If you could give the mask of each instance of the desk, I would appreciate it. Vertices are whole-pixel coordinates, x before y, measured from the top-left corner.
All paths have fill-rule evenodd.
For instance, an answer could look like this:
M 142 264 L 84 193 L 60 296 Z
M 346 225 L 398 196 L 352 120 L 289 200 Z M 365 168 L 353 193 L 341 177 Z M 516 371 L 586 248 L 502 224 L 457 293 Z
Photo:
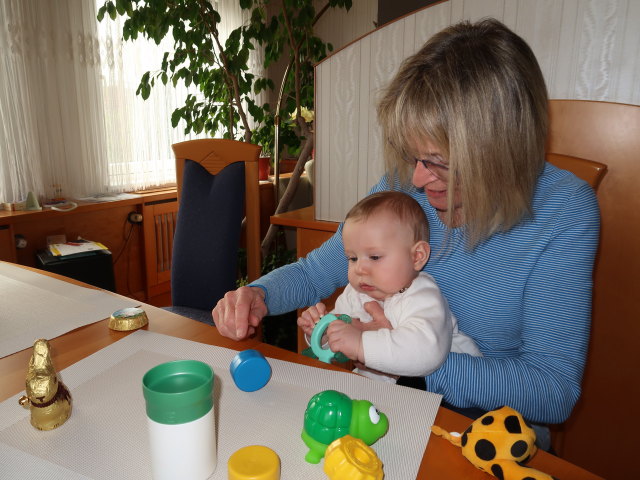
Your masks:
M 254 348 L 262 352 L 266 356 L 286 361 L 322 368 L 338 370 L 342 369 L 316 361 L 307 357 L 250 339 L 242 342 L 236 342 L 221 336 L 215 328 L 171 313 L 152 306 L 142 304 L 149 318 L 149 325 L 144 328 L 150 331 L 207 344 L 238 350 Z M 58 371 L 70 366 L 97 351 L 127 336 L 131 332 L 119 332 L 108 330 L 107 319 L 75 330 L 50 341 L 54 365 Z M 420 466 L 418 478 L 427 478 L 439 480 L 455 479 L 486 480 L 494 478 L 476 469 L 462 457 L 458 448 L 451 445 L 445 440 L 432 436 Z M 18 397 L 24 390 L 25 373 L 31 354 L 31 348 L 0 359 L 0 402 L 13 396 Z M 529 464 L 534 467 L 564 480 L 595 480 L 601 478 L 544 452 L 539 452 Z M 436 424 L 450 431 L 463 431 L 470 422 L 467 418 L 441 407 L 435 420 Z M 62 279 L 80 285 L 87 286 L 86 284 L 50 273 L 52 277 Z

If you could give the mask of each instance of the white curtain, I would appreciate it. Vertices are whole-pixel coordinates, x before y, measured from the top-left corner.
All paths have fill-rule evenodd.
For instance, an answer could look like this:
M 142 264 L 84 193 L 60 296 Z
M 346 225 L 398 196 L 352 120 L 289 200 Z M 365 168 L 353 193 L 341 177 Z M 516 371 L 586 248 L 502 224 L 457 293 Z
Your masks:
M 0 34 L 0 120 L 2 124 L 0 131 L 0 200 L 13 201 L 24 199 L 29 190 L 49 198 L 58 195 L 80 195 L 99 190 L 107 183 L 107 166 L 103 160 L 105 128 L 96 40 L 95 4 L 80 0 L 62 0 L 54 2 L 34 0 L 3 0 L 0 4 L 0 16 L 2 23 Z
M 175 163 L 170 144 L 194 137 L 184 135 L 184 126 L 180 125 L 175 130 L 171 126 L 171 115 L 174 109 L 181 105 L 189 92 L 180 81 L 174 89 L 170 81 L 167 87 L 158 82 L 146 101 L 136 94 L 140 79 L 145 72 L 159 70 L 163 51 L 170 50 L 172 42 L 170 35 L 158 46 L 140 36 L 134 42 L 122 40 L 122 25 L 125 19 L 119 16 L 114 22 L 107 17 L 98 24 L 100 44 L 103 103 L 107 116 L 105 120 L 109 137 L 106 141 L 106 156 L 109 167 L 109 186 L 111 190 L 128 191 L 162 185 L 175 181 Z M 98 7 L 102 5 L 103 1 L 97 0 Z
M 190 138 L 184 135 L 184 125 L 172 129 L 170 120 L 173 110 L 181 105 L 188 92 L 179 83 L 177 88 L 157 84 L 146 102 L 135 94 L 142 73 L 159 69 L 163 51 L 171 48 L 171 42 L 158 46 L 141 38 L 133 42 L 122 42 L 122 19 L 97 21 L 95 15 L 103 0 L 1 0 L 0 5 L 0 179 L 0 201 L 22 201 L 30 190 L 44 200 L 56 197 L 76 198 L 99 193 L 129 191 L 175 183 L 175 167 L 170 144 Z M 223 36 L 246 19 L 236 0 L 220 0 L 212 2 L 225 21 L 220 29 Z M 262 60 L 258 51 L 252 58 L 250 67 L 258 75 L 262 75 Z

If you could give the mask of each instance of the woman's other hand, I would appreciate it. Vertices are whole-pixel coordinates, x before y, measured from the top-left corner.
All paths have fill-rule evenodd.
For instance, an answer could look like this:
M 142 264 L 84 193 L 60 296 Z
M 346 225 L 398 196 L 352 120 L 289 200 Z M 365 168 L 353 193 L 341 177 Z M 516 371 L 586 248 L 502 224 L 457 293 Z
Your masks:
M 365 311 L 371 315 L 372 319 L 370 322 L 362 322 L 357 318 L 352 318 L 352 324 L 358 329 L 362 331 L 366 331 L 384 329 L 393 329 L 392 325 L 386 317 L 382 308 L 378 302 L 374 301 L 371 301 L 364 304 Z

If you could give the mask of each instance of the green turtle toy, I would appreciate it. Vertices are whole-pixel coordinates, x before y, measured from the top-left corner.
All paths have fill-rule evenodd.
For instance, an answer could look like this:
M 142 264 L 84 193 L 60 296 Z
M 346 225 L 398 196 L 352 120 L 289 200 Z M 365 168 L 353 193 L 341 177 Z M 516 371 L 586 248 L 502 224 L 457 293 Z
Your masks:
M 328 445 L 335 440 L 348 434 L 363 441 L 368 445 L 372 445 L 388 431 L 388 418 L 384 413 L 380 413 L 371 402 L 364 400 L 352 400 L 345 394 L 332 390 L 325 390 L 313 396 L 309 402 L 304 417 L 304 426 L 301 437 L 309 449 L 305 459 L 308 463 L 317 464 L 323 458 Z

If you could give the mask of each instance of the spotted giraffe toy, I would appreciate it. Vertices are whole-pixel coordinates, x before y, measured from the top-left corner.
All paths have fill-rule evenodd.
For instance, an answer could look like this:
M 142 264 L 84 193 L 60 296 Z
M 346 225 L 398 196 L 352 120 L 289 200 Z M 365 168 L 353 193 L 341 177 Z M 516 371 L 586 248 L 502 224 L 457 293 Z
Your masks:
M 535 439 L 535 433 L 520 414 L 512 408 L 507 406 L 488 412 L 473 422 L 462 434 L 450 433 L 437 426 L 432 426 L 432 432 L 436 435 L 443 437 L 462 449 L 462 455 L 478 468 L 502 480 L 558 480 L 549 475 L 524 465 L 536 452 Z

